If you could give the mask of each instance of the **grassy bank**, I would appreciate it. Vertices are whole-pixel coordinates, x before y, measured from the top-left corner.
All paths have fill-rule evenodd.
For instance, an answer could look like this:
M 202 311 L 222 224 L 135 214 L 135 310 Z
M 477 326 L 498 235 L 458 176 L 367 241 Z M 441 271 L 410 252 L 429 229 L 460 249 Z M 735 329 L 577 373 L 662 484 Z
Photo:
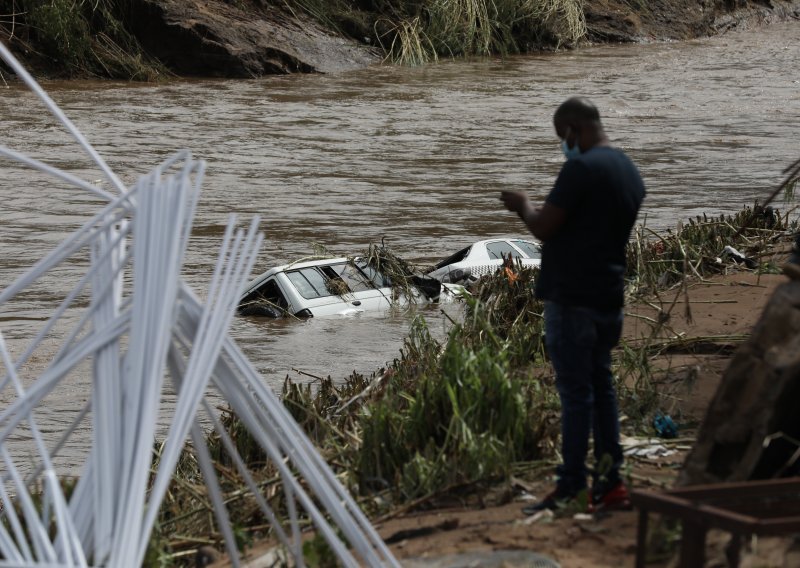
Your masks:
M 372 519 L 455 497 L 459 499 L 481 498 L 491 489 L 507 486 L 513 475 L 536 478 L 549 472 L 558 459 L 559 405 L 542 340 L 542 304 L 533 295 L 534 269 L 518 268 L 498 273 L 479 282 L 443 342 L 432 337 L 423 319 L 416 319 L 397 359 L 387 368 L 366 376 L 356 373 L 340 381 L 329 378 L 302 383 L 285 380 L 283 401 Z M 622 412 L 629 418 L 624 424 L 628 433 L 652 435 L 652 422 L 663 403 L 651 361 L 666 346 L 658 333 L 674 308 L 689 308 L 686 282 L 737 268 L 774 273 L 779 267 L 764 261 L 779 246 L 785 247 L 797 225 L 778 212 L 749 206 L 733 216 L 695 218 L 661 235 L 640 227 L 629 249 L 628 293 L 630 302 L 640 298 L 660 304 L 662 316 L 651 320 L 652 334 L 639 341 L 623 343 L 615 353 L 614 367 Z M 191 454 L 188 450 L 163 509 L 153 543 L 153 558 L 180 560 L 200 544 L 220 542 Z M 210 441 L 231 507 L 232 521 L 243 545 L 269 534 L 269 529 L 217 440 Z M 265 495 L 281 514 L 282 498 L 275 469 L 235 416 L 224 413 L 226 426 Z M 735 248 L 751 261 L 750 268 L 722 252 L 727 245 Z
M 129 30 L 129 18 L 136 5 L 135 0 L 0 0 L 0 38 L 25 54 L 26 61 L 60 76 L 93 76 L 150 81 L 169 74 L 167 69 L 144 52 L 135 36 Z
M 419 64 L 445 57 L 515 53 L 575 43 L 586 34 L 582 0 L 362 0 L 237 0 L 229 3 L 236 9 L 259 18 L 276 18 L 276 13 L 285 12 L 318 21 L 322 26 L 358 41 L 379 47 L 388 61 L 405 64 Z M 94 76 L 152 81 L 169 74 L 168 70 L 144 50 L 132 29 L 132 18 L 141 5 L 137 0 L 0 0 L 0 37 L 23 55 L 26 62 L 55 75 L 71 77 Z
M 516 53 L 549 47 L 574 44 L 585 36 L 586 30 L 582 0 L 362 0 L 358 2 L 311 0 L 286 0 L 286 4 L 311 15 L 321 22 L 357 39 L 368 38 L 379 46 L 389 60 L 406 64 L 420 64 L 444 57 Z

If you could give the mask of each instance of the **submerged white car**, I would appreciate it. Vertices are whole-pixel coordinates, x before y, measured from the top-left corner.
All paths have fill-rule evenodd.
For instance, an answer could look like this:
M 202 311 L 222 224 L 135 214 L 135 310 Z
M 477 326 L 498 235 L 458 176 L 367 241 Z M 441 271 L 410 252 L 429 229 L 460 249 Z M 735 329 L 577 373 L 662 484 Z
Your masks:
M 287 314 L 302 318 L 315 316 L 348 315 L 366 311 L 387 310 L 393 305 L 407 305 L 410 301 L 422 303 L 433 301 L 451 300 L 464 290 L 460 286 L 445 285 L 432 278 L 413 276 L 407 289 L 413 296 L 411 300 L 394 290 L 390 279 L 373 268 L 362 258 L 349 259 L 344 257 L 293 263 L 272 268 L 250 282 L 241 296 L 238 308 L 239 315 L 253 315 L 271 317 L 281 317 Z
M 524 266 L 541 266 L 541 246 L 534 241 L 517 238 L 496 238 L 476 242 L 470 246 L 459 251 L 438 263 L 431 269 L 427 271 L 427 275 L 444 283 L 464 283 L 473 282 L 483 276 L 494 273 L 503 263 L 503 256 L 507 257 L 511 255 L 515 262 L 519 261 Z

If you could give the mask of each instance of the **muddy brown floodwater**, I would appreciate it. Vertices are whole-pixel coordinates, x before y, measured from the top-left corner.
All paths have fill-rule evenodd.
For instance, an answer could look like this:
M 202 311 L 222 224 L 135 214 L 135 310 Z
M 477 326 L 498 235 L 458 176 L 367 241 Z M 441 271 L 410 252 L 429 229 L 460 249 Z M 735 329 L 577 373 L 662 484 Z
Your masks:
M 660 231 L 693 214 L 730 212 L 767 194 L 780 180 L 780 170 L 798 157 L 800 112 L 800 23 L 795 22 L 687 42 L 592 47 L 573 52 L 443 63 L 419 68 L 375 67 L 345 74 L 267 77 L 256 80 L 178 81 L 157 85 L 110 82 L 46 82 L 43 86 L 128 184 L 176 150 L 186 148 L 209 163 L 184 275 L 189 284 L 203 296 L 228 214 L 236 211 L 245 220 L 261 214 L 266 238 L 257 271 L 310 254 L 315 243 L 346 256 L 383 239 L 398 253 L 417 264 L 431 263 L 473 241 L 496 235 L 523 234 L 522 225 L 498 204 L 499 189 L 528 190 L 534 198 L 544 198 L 563 159 L 550 123 L 553 110 L 568 95 L 585 94 L 599 106 L 612 142 L 626 150 L 640 166 L 649 192 L 639 220 Z M 386 317 L 366 316 L 298 322 L 237 318 L 232 333 L 271 387 L 278 390 L 285 376 L 308 381 L 294 370 L 341 379 L 355 370 L 369 374 L 398 355 L 413 314 L 399 313 Z M 0 286 L 4 286 L 90 217 L 101 205 L 92 198 L 6 160 L 0 161 L 2 237 L 0 241 Z M 27 89 L 13 85 L 0 88 L 0 139 L 6 145 L 91 180 L 102 177 Z M 71 262 L 19 301 L 0 308 L 1 329 L 16 354 L 86 268 L 84 262 Z M 86 385 L 78 381 L 65 394 L 42 405 L 53 433 L 62 429 L 66 413 L 87 397 Z M 443 335 L 448 322 L 435 307 L 421 310 L 435 334 Z M 47 363 L 47 352 L 28 366 L 31 374 Z M 55 354 L 58 336 L 47 345 Z

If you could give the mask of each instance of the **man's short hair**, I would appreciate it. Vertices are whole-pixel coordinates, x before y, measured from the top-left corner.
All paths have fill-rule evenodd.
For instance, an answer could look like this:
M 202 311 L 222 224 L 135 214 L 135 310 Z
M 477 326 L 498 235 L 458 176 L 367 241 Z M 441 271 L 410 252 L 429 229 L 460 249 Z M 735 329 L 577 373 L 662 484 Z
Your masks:
M 600 116 L 598 110 L 591 102 L 584 98 L 578 97 L 572 97 L 563 102 L 557 109 L 554 115 L 554 120 L 571 123 L 600 122 Z

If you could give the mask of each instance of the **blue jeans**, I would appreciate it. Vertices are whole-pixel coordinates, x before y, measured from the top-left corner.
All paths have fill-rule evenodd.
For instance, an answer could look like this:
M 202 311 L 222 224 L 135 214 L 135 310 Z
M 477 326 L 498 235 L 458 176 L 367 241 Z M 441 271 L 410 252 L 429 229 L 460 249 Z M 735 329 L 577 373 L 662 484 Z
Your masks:
M 558 494 L 575 494 L 585 489 L 587 484 L 586 456 L 588 451 L 590 433 L 593 434 L 596 465 L 606 464 L 606 471 L 595 470 L 595 484 L 612 485 L 618 482 L 623 456 L 619 441 L 619 424 L 617 402 L 611 370 L 611 350 L 618 342 L 621 334 L 623 317 L 622 309 L 602 310 L 585 307 L 565 305 L 546 301 L 544 314 L 545 322 L 546 346 L 556 374 L 556 384 L 562 406 L 562 446 L 563 464 L 558 469 Z M 601 473 L 604 479 L 597 479 Z

